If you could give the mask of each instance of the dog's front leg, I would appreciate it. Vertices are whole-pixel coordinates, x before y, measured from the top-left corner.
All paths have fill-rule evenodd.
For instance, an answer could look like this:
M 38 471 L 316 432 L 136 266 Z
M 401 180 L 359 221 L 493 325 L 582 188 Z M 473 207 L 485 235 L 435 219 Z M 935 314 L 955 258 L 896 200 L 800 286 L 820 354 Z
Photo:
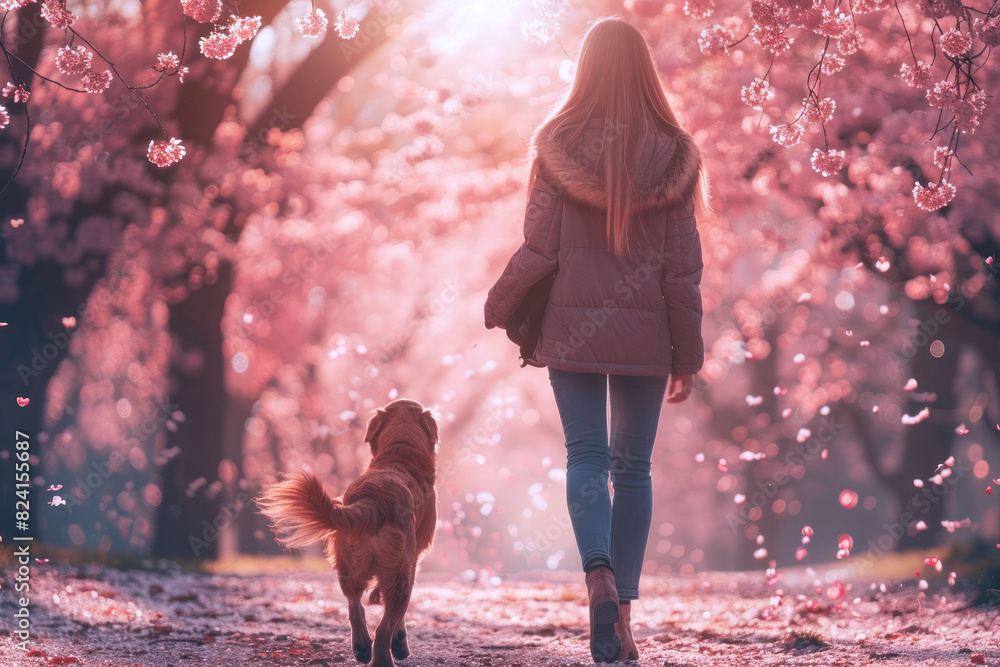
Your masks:
M 341 586 L 349 604 L 349 616 L 352 632 L 352 646 L 355 657 L 359 662 L 367 664 L 372 660 L 372 642 L 367 625 L 364 609 L 361 602 L 361 597 L 364 589 L 347 580 L 341 579 Z

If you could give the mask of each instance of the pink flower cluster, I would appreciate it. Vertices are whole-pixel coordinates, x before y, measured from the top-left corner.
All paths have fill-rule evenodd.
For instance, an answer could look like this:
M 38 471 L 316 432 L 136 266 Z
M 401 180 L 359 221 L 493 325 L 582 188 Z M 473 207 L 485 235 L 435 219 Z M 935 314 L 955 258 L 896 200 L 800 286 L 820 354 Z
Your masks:
M 4 106 L 0 105 L 0 129 L 6 128 L 9 123 L 10 119 L 9 114 L 7 110 Z
M 933 87 L 927 91 L 926 97 L 930 105 L 936 108 L 946 111 L 950 111 L 955 108 L 959 99 L 957 93 L 956 84 L 952 81 L 945 80 L 937 82 Z
M 551 40 L 555 35 L 558 30 L 558 24 L 552 25 L 547 21 L 540 19 L 530 24 L 521 23 L 521 30 L 530 43 L 532 41 L 525 27 L 527 25 L 536 39 L 544 39 L 544 41 L 532 43 L 545 43 Z M 352 15 L 348 14 L 346 10 L 342 10 L 335 24 L 335 28 L 339 36 L 343 39 L 350 39 L 356 35 L 360 26 L 360 21 Z M 549 38 L 544 38 L 547 34 Z
M 933 156 L 933 161 L 935 165 L 942 169 L 949 167 L 951 157 L 954 155 L 954 151 L 946 146 L 940 146 L 935 149 Z
M 901 66 L 899 76 L 908 86 L 916 88 L 929 88 L 933 79 L 931 72 L 931 66 L 920 61 L 916 61 L 916 65 L 912 67 L 905 62 Z
M 774 97 L 774 92 L 770 89 L 770 85 L 768 81 L 760 78 L 755 78 L 753 82 L 748 86 L 741 87 L 741 100 L 752 108 L 761 110 L 765 102 Z
M 5 98 L 11 97 L 15 103 L 27 103 L 31 93 L 21 85 L 15 86 L 12 82 L 8 82 L 2 90 L 2 96 Z
M 186 150 L 181 143 L 179 139 L 172 138 L 168 141 L 150 142 L 147 152 L 147 158 L 155 165 L 159 167 L 166 167 L 179 161 L 184 157 Z
M 827 97 L 817 100 L 814 98 L 807 98 L 803 99 L 803 116 L 807 122 L 824 124 L 831 121 L 836 108 L 836 103 L 834 99 Z
M 770 127 L 770 133 L 774 141 L 780 145 L 787 148 L 798 144 L 804 134 L 804 127 L 798 123 L 792 123 L 790 124 L 784 124 Z
M 954 185 L 948 182 L 942 182 L 941 184 L 933 183 L 929 183 L 926 187 L 922 186 L 918 183 L 915 184 L 912 193 L 913 198 L 918 207 L 926 211 L 931 212 L 938 210 L 948 204 L 954 197 L 956 193 L 956 189 Z
M 995 14 L 984 18 L 976 19 L 974 26 L 976 34 L 983 44 L 990 47 L 1000 46 L 1000 15 Z
M 165 53 L 159 53 L 157 56 L 157 62 L 151 67 L 155 70 L 169 76 L 178 75 L 182 83 L 185 75 L 190 71 L 187 67 L 181 67 L 180 57 L 170 52 Z
M 852 4 L 853 11 L 858 14 L 864 14 L 887 9 L 891 4 L 891 0 L 855 0 Z
M 44 19 L 56 28 L 61 29 L 71 28 L 77 18 L 71 13 L 66 10 L 65 5 L 58 0 L 44 0 L 41 11 L 41 14 Z
M 750 35 L 756 44 L 776 55 L 782 53 L 791 47 L 794 39 L 786 34 L 786 29 L 778 26 L 762 26 L 758 24 L 751 31 Z
M 206 23 L 212 23 L 217 19 L 221 11 L 221 0 L 182 0 L 182 8 L 185 15 L 199 22 Z
M 5 10 L 15 10 L 26 6 L 35 2 L 37 0 L 0 0 L 0 9 Z
M 957 101 L 953 110 L 955 117 L 957 127 L 964 133 L 974 133 L 980 123 L 980 119 L 985 109 L 986 103 L 986 95 L 981 89 Z
M 822 61 L 821 72 L 826 75 L 832 75 L 841 71 L 846 64 L 845 59 L 831 53 L 827 53 Z
M 962 32 L 952 28 L 946 32 L 940 37 L 939 44 L 944 53 L 952 58 L 958 58 L 969 51 L 972 46 L 972 36 L 970 33 Z
M 843 166 L 846 155 L 844 151 L 831 150 L 825 151 L 818 148 L 813 151 L 810 162 L 811 160 L 812 169 L 825 177 L 838 173 Z
M 962 0 L 920 0 L 918 3 L 918 10 L 928 18 L 941 19 L 949 15 L 957 16 L 961 15 L 963 8 Z
M 74 48 L 69 46 L 62 47 L 58 50 L 55 58 L 56 66 L 63 74 L 74 76 L 82 75 L 91 69 L 93 58 L 93 54 L 88 51 L 84 46 L 79 45 Z
M 75 47 L 65 46 L 58 49 L 55 58 L 56 67 L 64 74 L 72 76 L 81 76 L 81 86 L 87 93 L 103 93 L 110 85 L 114 78 L 110 69 L 102 72 L 97 72 L 92 69 L 93 59 L 93 54 L 81 45 Z
M 102 72 L 98 72 L 91 70 L 84 74 L 81 83 L 85 91 L 89 93 L 101 93 L 110 87 L 113 80 L 113 76 L 111 70 L 105 70 Z
M 700 38 L 698 40 L 698 45 L 701 52 L 709 56 L 722 55 L 728 55 L 728 45 L 735 42 L 735 35 L 733 31 L 719 24 L 717 24 L 702 30 Z
M 864 41 L 863 35 L 860 31 L 852 29 L 837 38 L 837 47 L 839 52 L 844 55 L 852 55 L 858 51 Z
M 199 43 L 202 54 L 210 58 L 222 60 L 229 58 L 235 53 L 235 49 L 242 43 L 253 38 L 261 27 L 261 16 L 245 17 L 234 16 L 230 16 L 230 23 L 225 27 L 217 30 L 207 37 L 202 37 Z
M 304 37 L 311 38 L 317 37 L 327 31 L 329 22 L 322 9 L 314 8 L 303 18 L 297 19 L 297 24 L 300 31 Z
M 853 24 L 851 18 L 842 12 L 834 13 L 827 9 L 823 9 L 821 22 L 815 32 L 825 37 L 838 38 L 844 35 L 853 29 Z
M 715 4 L 714 0 L 685 0 L 683 7 L 684 13 L 694 19 L 704 19 L 710 17 L 714 12 L 715 8 Z

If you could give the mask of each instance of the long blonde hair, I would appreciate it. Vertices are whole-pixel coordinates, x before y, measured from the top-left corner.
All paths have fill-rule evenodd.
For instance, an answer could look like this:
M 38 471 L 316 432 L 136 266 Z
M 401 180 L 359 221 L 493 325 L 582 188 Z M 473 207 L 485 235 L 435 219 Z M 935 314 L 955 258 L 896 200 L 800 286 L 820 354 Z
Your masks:
M 547 117 L 532 135 L 528 191 L 533 187 L 538 169 L 538 157 L 535 149 L 537 138 L 544 128 L 551 126 L 553 136 L 565 135 L 566 145 L 576 145 L 585 125 L 594 117 L 605 119 L 603 138 L 599 147 L 603 160 L 607 205 L 607 248 L 619 256 L 633 248 L 635 231 L 630 224 L 637 185 L 633 171 L 634 157 L 646 128 L 652 125 L 674 135 L 684 132 L 665 96 L 649 47 L 637 27 L 617 16 L 599 18 L 589 26 L 582 41 L 574 81 Z M 710 212 L 706 171 L 701 167 L 693 200 L 701 213 Z

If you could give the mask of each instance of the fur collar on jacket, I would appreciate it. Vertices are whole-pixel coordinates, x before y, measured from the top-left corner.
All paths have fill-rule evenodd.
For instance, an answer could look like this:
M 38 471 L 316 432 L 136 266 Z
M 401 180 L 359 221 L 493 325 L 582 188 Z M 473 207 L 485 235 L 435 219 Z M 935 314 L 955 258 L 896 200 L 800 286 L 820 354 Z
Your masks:
M 593 158 L 587 159 L 582 149 L 575 150 L 562 145 L 553 135 L 549 126 L 542 129 L 536 138 L 534 149 L 539 161 L 539 172 L 560 188 L 561 192 L 570 198 L 592 207 L 602 209 L 607 207 L 604 180 L 594 171 L 595 163 Z M 672 138 L 659 131 L 655 140 L 663 144 L 672 155 L 662 172 L 652 170 L 653 181 L 639 182 L 636 205 L 639 210 L 670 207 L 685 203 L 692 195 L 698 179 L 701 160 L 699 151 L 690 135 L 684 132 Z M 642 165 L 643 169 L 655 168 L 657 165 Z M 573 155 L 579 155 L 581 159 L 574 159 Z

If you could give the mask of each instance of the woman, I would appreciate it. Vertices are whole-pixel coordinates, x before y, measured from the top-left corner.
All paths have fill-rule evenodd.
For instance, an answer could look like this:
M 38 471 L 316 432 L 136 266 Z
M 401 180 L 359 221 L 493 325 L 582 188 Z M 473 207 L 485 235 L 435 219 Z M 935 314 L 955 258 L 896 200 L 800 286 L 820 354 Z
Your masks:
M 649 48 L 636 27 L 617 17 L 600 19 L 590 26 L 581 45 L 575 81 L 556 108 L 532 135 L 525 239 L 490 292 L 485 307 L 486 328 L 502 327 L 533 284 L 557 270 L 542 322 L 535 359 L 547 367 L 564 431 L 567 451 L 567 502 L 590 597 L 591 653 L 597 663 L 639 658 L 630 623 L 630 602 L 638 598 L 638 585 L 652 516 L 651 455 L 663 399 L 669 387 L 671 404 L 687 399 L 703 362 L 700 237 L 696 228 L 695 206 L 707 211 L 707 184 L 696 145 L 680 126 L 665 97 Z M 610 392 L 610 437 L 606 418 Z M 608 491 L 609 472 L 613 487 L 613 503 Z

